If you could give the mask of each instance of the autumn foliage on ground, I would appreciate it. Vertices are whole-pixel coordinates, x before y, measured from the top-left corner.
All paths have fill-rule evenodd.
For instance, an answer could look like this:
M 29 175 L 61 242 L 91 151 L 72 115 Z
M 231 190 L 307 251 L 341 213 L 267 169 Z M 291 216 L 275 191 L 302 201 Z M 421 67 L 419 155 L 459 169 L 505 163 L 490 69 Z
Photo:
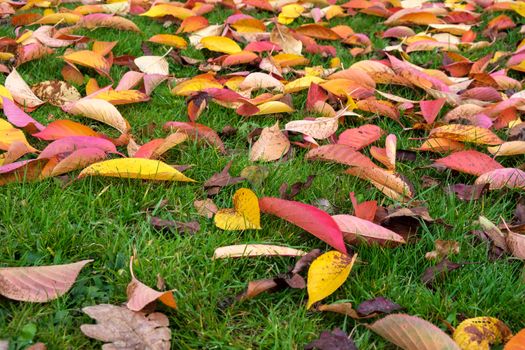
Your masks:
M 0 193 L 5 200 L 0 226 L 5 258 L 0 269 L 1 315 L 0 349 L 84 348 L 139 349 L 258 347 L 321 349 L 384 348 L 388 342 L 404 349 L 525 349 L 524 297 L 525 223 L 525 124 L 521 119 L 525 106 L 522 81 L 525 70 L 524 26 L 525 2 L 481 0 L 433 2 L 414 0 L 295 1 L 291 0 L 187 1 L 0 1 L 0 108 Z M 263 315 L 269 306 L 275 338 L 268 337 L 248 314 Z M 57 325 L 67 318 L 67 337 L 41 327 L 50 314 Z M 170 260 L 172 272 L 145 277 L 150 265 Z M 489 286 L 460 280 L 463 273 Z M 223 318 L 226 331 L 213 328 Z M 33 232 L 34 222 L 48 223 Z M 292 310 L 278 312 L 280 302 Z M 313 324 L 303 333 L 300 324 Z M 107 236 L 108 224 L 117 228 Z

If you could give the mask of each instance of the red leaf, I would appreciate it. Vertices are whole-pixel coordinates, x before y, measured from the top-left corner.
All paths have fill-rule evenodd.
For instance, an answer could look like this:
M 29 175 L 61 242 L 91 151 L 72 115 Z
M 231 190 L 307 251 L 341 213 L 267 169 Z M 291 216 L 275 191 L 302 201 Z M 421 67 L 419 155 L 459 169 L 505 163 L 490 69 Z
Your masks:
M 466 151 L 461 151 L 453 153 L 446 157 L 436 160 L 435 163 L 457 171 L 477 176 L 490 171 L 503 168 L 502 165 L 487 155 L 474 150 L 468 150 Z
M 348 129 L 341 133 L 338 140 L 338 144 L 342 144 L 347 145 L 353 147 L 356 151 L 367 146 L 378 140 L 384 132 L 383 132 L 381 128 L 375 125 L 367 124 L 357 128 Z
M 343 238 L 343 234 L 332 217 L 325 212 L 313 206 L 295 201 L 290 201 L 272 197 L 264 197 L 258 200 L 261 212 L 277 216 L 301 228 L 322 240 L 342 253 L 347 253 Z
M 350 194 L 351 201 L 354 208 L 354 212 L 355 216 L 368 221 L 373 221 L 377 210 L 377 201 L 373 200 L 374 201 L 367 201 L 358 203 L 353 191 Z
M 203 139 L 212 145 L 218 148 L 223 154 L 226 152 L 225 147 L 222 141 L 217 133 L 212 129 L 204 125 L 196 123 L 190 122 L 183 122 L 171 121 L 164 124 L 163 129 L 179 130 L 185 133 L 190 137 L 198 139 Z
M 444 105 L 446 100 L 443 97 L 442 99 L 427 101 L 420 101 L 420 104 L 421 112 L 424 118 L 428 124 L 432 124 L 435 120 L 440 111 Z

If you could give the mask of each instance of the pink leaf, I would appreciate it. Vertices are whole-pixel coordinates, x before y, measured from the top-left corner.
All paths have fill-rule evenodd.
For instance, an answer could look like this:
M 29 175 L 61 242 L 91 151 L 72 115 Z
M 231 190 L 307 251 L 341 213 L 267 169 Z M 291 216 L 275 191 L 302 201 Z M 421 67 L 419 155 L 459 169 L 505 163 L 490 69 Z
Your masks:
M 444 105 L 446 101 L 444 98 L 440 99 L 427 101 L 420 101 L 420 104 L 421 112 L 424 118 L 428 124 L 432 124 L 435 120 L 440 111 Z
M 308 204 L 271 197 L 264 197 L 259 200 L 260 210 L 264 213 L 275 215 L 301 228 L 322 240 L 342 253 L 347 253 L 343 238 L 343 234 L 334 220 L 326 212 Z
M 375 242 L 382 244 L 389 242 L 406 243 L 402 236 L 388 229 L 369 221 L 350 215 L 334 215 L 332 217 L 344 234 L 345 241 L 350 243 L 357 242 L 359 237 L 370 243 Z
M 75 281 L 80 271 L 85 265 L 94 260 L 84 260 L 76 263 L 61 265 L 26 267 L 14 267 L 0 268 L 0 294 L 10 299 L 21 301 L 38 302 L 45 302 L 55 299 L 64 294 L 69 290 Z
M 16 126 L 20 128 L 28 128 L 35 129 L 41 132 L 45 127 L 41 124 L 35 120 L 21 109 L 13 102 L 3 96 L 2 100 L 3 106 L 3 110 L 9 122 Z
M 476 179 L 475 184 L 483 184 L 487 183 L 490 184 L 489 189 L 491 190 L 505 188 L 503 187 L 512 188 L 516 188 L 525 189 L 525 172 L 519 169 L 515 168 L 504 168 L 490 171 L 483 174 Z
M 109 141 L 98 137 L 88 136 L 71 136 L 69 137 L 62 138 L 51 143 L 45 148 L 39 156 L 39 158 L 50 158 L 56 155 L 63 153 L 69 153 L 79 149 L 86 148 L 97 148 L 102 150 L 108 153 L 116 153 L 117 151 L 115 145 Z

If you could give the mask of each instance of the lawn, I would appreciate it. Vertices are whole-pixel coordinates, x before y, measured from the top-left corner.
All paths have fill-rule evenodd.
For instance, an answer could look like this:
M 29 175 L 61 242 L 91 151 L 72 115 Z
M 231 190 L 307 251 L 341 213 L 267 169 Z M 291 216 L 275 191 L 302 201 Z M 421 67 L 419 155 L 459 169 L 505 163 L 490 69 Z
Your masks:
M 365 327 L 364 323 L 342 315 L 306 311 L 307 291 L 291 289 L 269 294 L 263 293 L 255 298 L 224 307 L 224 300 L 241 292 L 249 281 L 272 277 L 287 270 L 294 262 L 294 258 L 278 257 L 211 260 L 214 250 L 221 246 L 244 243 L 262 243 L 288 246 L 308 251 L 315 248 L 328 252 L 329 246 L 295 226 L 273 216 L 261 214 L 262 230 L 224 231 L 216 228 L 212 221 L 197 215 L 193 201 L 207 198 L 202 183 L 233 160 L 230 172 L 235 177 L 249 164 L 247 136 L 254 128 L 272 126 L 278 118 L 281 124 L 305 117 L 306 90 L 292 95 L 296 112 L 288 115 L 241 117 L 231 110 L 212 103 L 198 121 L 218 131 L 229 125 L 237 129 L 237 134 L 223 138 L 229 155 L 195 142 L 187 142 L 169 151 L 163 159 L 166 163 L 193 165 L 186 172 L 196 183 L 159 182 L 91 177 L 66 183 L 56 177 L 36 182 L 13 183 L 0 188 L 0 262 L 2 266 L 29 266 L 67 263 L 85 259 L 95 260 L 84 269 L 70 292 L 54 301 L 37 304 L 0 299 L 0 338 L 10 339 L 12 349 L 22 349 L 32 342 L 43 342 L 51 349 L 81 349 L 100 348 L 101 343 L 83 336 L 79 326 L 93 321 L 80 310 L 84 307 L 103 303 L 120 304 L 126 301 L 126 287 L 130 280 L 129 257 L 136 254 L 135 274 L 146 285 L 155 286 L 158 274 L 163 277 L 168 288 L 176 288 L 177 311 L 158 306 L 169 317 L 173 349 L 299 349 L 317 337 L 321 331 L 338 327 L 351 335 L 359 349 L 386 349 L 394 347 Z M 446 184 L 473 183 L 473 176 L 426 167 L 440 155 L 417 152 L 417 160 L 397 162 L 398 172 L 408 177 L 415 186 L 413 201 L 422 201 L 437 222 L 421 225 L 416 242 L 394 248 L 360 245 L 352 248 L 360 255 L 348 279 L 326 302 L 345 301 L 355 304 L 381 295 L 403 306 L 406 313 L 419 316 L 445 329 L 443 319 L 455 326 L 466 317 L 493 316 L 503 321 L 515 332 L 525 327 L 525 272 L 522 261 L 508 257 L 491 262 L 487 257 L 488 246 L 475 241 L 468 232 L 479 227 L 475 222 L 480 214 L 495 222 L 511 219 L 523 190 L 492 191 L 476 201 L 462 201 L 443 190 Z M 380 205 L 396 204 L 366 181 L 344 174 L 345 166 L 332 163 L 305 161 L 305 149 L 294 146 L 289 160 L 265 164 L 270 174 L 259 187 L 245 182 L 224 188 L 213 199 L 219 208 L 232 207 L 232 196 L 238 188 L 249 187 L 259 196 L 278 196 L 281 184 L 305 181 L 310 174 L 316 176 L 311 187 L 299 193 L 294 200 L 314 205 L 329 201 L 331 213 L 353 213 L 349 193 L 354 191 L 359 200 L 377 200 Z M 117 107 L 131 125 L 136 141 L 142 144 L 154 138 L 167 136 L 161 126 L 168 121 L 188 121 L 184 97 L 173 96 L 164 82 L 152 93 L 151 101 Z M 140 34 L 106 28 L 76 31 L 93 39 L 118 42 L 113 51 L 115 56 L 126 54 L 142 56 L 141 43 L 156 33 L 175 33 L 177 26 L 166 28 L 154 20 L 133 15 L 132 20 L 143 30 Z M 380 57 L 379 50 L 389 44 L 374 34 L 387 28 L 380 17 L 359 14 L 351 17 L 331 19 L 330 25 L 347 24 L 356 32 L 367 33 L 372 39 L 374 51 L 363 57 L 352 57 L 345 46 L 337 42 L 321 42 L 334 45 L 345 68 L 362 59 Z M 432 250 L 436 239 L 454 240 L 460 243 L 460 253 L 449 258 L 456 262 L 474 262 L 448 274 L 430 290 L 419 280 L 424 271 L 436 263 L 425 259 L 425 253 Z M 404 129 L 397 123 L 384 117 L 363 113 L 368 119 L 347 117 L 338 132 L 370 122 L 398 136 L 398 149 L 408 150 L 420 145 L 425 132 Z M 24 64 L 17 69 L 29 85 L 46 80 L 61 79 L 63 48 L 51 56 Z M 30 114 L 44 125 L 59 118 L 70 118 L 117 137 L 115 131 L 89 119 L 67 115 L 60 108 L 46 104 Z M 476 60 L 493 51 L 514 51 L 522 36 L 518 26 L 488 48 L 462 52 L 467 57 Z M 149 215 L 185 222 L 198 219 L 201 229 L 193 235 L 173 230 L 157 230 L 149 223 Z M 410 54 L 413 63 L 436 68 L 442 65 L 442 53 L 432 52 Z M 396 86 L 382 86 L 381 90 L 416 100 L 425 99 L 424 92 Z M 171 74 L 178 78 L 201 74 L 195 66 L 180 66 L 168 57 Z M 207 16 L 211 24 L 223 22 L 233 11 L 219 7 Z M 523 156 L 497 158 L 505 167 L 516 167 L 523 163 Z M 306 53 L 313 65 L 328 66 L 328 59 Z M 127 68 L 113 66 L 111 77 L 118 82 Z M 0 36 L 14 37 L 14 28 L 4 24 L 0 29 Z M 189 48 L 182 53 L 195 58 L 205 58 L 206 53 Z M 422 176 L 434 177 L 441 183 L 423 188 Z M 167 50 L 165 46 L 148 44 L 154 54 L 163 55 Z M 498 13 L 484 13 L 479 32 Z M 104 87 L 111 81 L 83 68 Z M 32 138 L 30 143 L 42 150 L 47 144 Z M 254 17 L 263 18 L 270 13 L 250 12 Z M 517 23 L 524 23 L 518 15 L 508 14 Z M 513 77 L 521 80 L 522 74 L 513 72 Z M 85 95 L 84 86 L 78 86 L 80 92 Z M 411 122 L 402 117 L 405 126 Z M 377 144 L 384 145 L 384 136 Z

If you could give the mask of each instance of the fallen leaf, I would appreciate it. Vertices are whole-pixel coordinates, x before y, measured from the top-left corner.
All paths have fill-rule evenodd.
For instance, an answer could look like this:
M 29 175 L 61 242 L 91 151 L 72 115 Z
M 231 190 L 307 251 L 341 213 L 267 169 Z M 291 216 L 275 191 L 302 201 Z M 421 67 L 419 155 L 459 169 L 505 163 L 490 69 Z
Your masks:
M 156 230 L 174 229 L 180 232 L 184 232 L 186 233 L 193 234 L 197 233 L 200 229 L 200 225 L 197 221 L 185 222 L 181 222 L 170 220 L 166 220 L 153 216 L 149 219 L 151 224 Z
M 253 186 L 258 187 L 262 186 L 263 183 L 270 174 L 269 168 L 262 166 L 252 165 L 254 166 L 249 166 L 245 168 L 241 171 L 240 175 L 251 183 Z
M 254 192 L 246 188 L 241 188 L 234 193 L 233 200 L 234 208 L 230 209 L 221 209 L 214 215 L 214 222 L 217 227 L 224 230 L 236 230 L 257 229 L 261 229 L 260 220 L 260 215 L 259 202 Z
M 157 312 L 148 314 L 140 312 L 135 312 L 123 307 L 106 304 L 84 307 L 82 311 L 92 318 L 96 320 L 98 324 L 84 324 L 80 326 L 81 331 L 88 337 L 105 342 L 104 348 L 111 349 L 125 348 L 130 349 L 170 350 L 171 331 L 168 327 L 170 322 L 165 315 Z
M 119 111 L 110 103 L 104 100 L 93 98 L 84 98 L 77 101 L 67 104 L 62 107 L 66 112 L 76 115 L 82 115 L 109 125 L 113 127 L 122 133 L 127 134 L 130 130 L 130 126 L 127 120 L 123 118 Z
M 473 349 L 484 349 L 489 350 L 491 346 L 506 342 L 508 340 L 512 337 L 512 332 L 504 323 L 497 319 L 492 317 L 478 317 L 467 319 L 460 323 L 454 332 L 453 337 L 454 341 L 458 344 L 460 348 L 464 350 Z
M 38 98 L 27 84 L 20 75 L 14 67 L 10 74 L 6 77 L 4 82 L 5 86 L 12 96 L 17 103 L 22 106 L 26 106 L 30 108 L 34 108 L 39 106 L 43 104 L 44 102 Z
M 238 44 L 236 42 L 229 38 L 221 36 L 208 36 L 200 39 L 200 44 L 205 48 L 211 51 L 224 53 L 229 54 L 234 54 L 242 51 Z
M 369 221 L 350 215 L 334 215 L 332 217 L 343 233 L 346 242 L 351 243 L 356 243 L 360 242 L 360 239 L 370 243 L 378 243 L 384 245 L 388 244 L 389 242 L 400 243 L 406 243 L 402 236 L 388 229 Z
M 309 188 L 312 184 L 315 177 L 314 175 L 310 175 L 305 182 L 297 182 L 291 185 L 289 190 L 289 186 L 287 183 L 283 183 L 280 187 L 279 190 L 280 198 L 287 200 L 291 200 L 298 194 L 303 190 L 305 190 Z
M 206 217 L 209 219 L 213 217 L 214 215 L 218 210 L 217 206 L 215 204 L 211 199 L 208 198 L 204 200 L 198 200 L 194 201 L 194 206 L 197 211 L 199 215 Z
M 350 146 L 343 144 L 331 144 L 329 145 L 325 145 L 311 149 L 305 156 L 307 160 L 317 160 L 334 162 L 350 166 L 367 167 L 377 167 L 370 159 Z
M 222 171 L 213 175 L 203 184 L 209 196 L 210 195 L 214 195 L 218 193 L 222 187 L 235 184 L 244 181 L 244 178 L 240 177 L 233 177 L 229 174 L 229 170 L 232 164 L 231 160 L 224 168 Z
M 53 80 L 51 81 L 44 81 L 32 86 L 31 88 L 32 90 L 38 98 L 55 106 L 61 107 L 67 103 L 79 100 L 81 96 L 77 89 L 73 86 L 66 82 L 57 80 Z
M 278 160 L 286 154 L 290 148 L 290 142 L 286 136 L 280 131 L 279 124 L 278 122 L 271 127 L 267 127 L 263 129 L 259 138 L 251 147 L 249 156 L 251 161 L 271 161 Z
M 489 130 L 478 126 L 454 124 L 450 124 L 433 129 L 430 134 L 430 138 L 444 138 L 455 141 L 468 142 L 477 144 L 498 145 L 502 144 L 503 142 L 498 136 Z
M 378 167 L 354 167 L 346 170 L 346 173 L 369 181 L 377 188 L 386 195 L 395 200 L 402 202 L 406 202 L 413 196 L 412 191 L 408 183 L 399 177 L 384 170 Z
M 159 300 L 166 305 L 174 309 L 178 308 L 172 291 L 160 292 L 152 289 L 141 282 L 135 277 L 133 270 L 133 257 L 131 257 L 129 265 L 131 276 L 132 277 L 131 281 L 128 285 L 126 291 L 128 300 L 126 304 L 127 308 L 132 311 L 140 311 L 146 307 L 149 304 L 157 300 Z
M 168 62 L 164 57 L 160 56 L 142 56 L 135 59 L 134 62 L 142 73 L 153 75 L 160 75 L 165 76 L 169 75 L 169 66 Z
M 435 164 L 441 165 L 454 170 L 472 175 L 479 176 L 490 171 L 503 168 L 503 166 L 499 163 L 487 155 L 474 150 L 463 151 L 455 152 L 448 156 L 435 161 Z
M 404 308 L 390 300 L 383 297 L 377 297 L 370 300 L 365 301 L 358 305 L 356 310 L 360 316 L 368 316 L 372 314 L 378 315 L 379 314 L 388 314 L 402 309 Z
M 352 339 L 343 331 L 336 327 L 333 331 L 323 331 L 318 339 L 317 339 L 304 346 L 305 350 L 315 349 L 324 350 L 358 350 L 354 343 Z
M 72 264 L 26 267 L 10 267 L 0 268 L 0 278 L 2 282 L 0 285 L 0 294 L 7 298 L 20 301 L 35 302 L 46 302 L 57 298 L 65 294 L 71 288 L 82 268 L 94 260 L 84 260 Z
M 101 176 L 123 178 L 148 180 L 167 181 L 175 181 L 194 182 L 194 181 L 172 167 L 160 161 L 140 158 L 124 158 L 109 160 L 93 164 L 86 168 L 79 174 L 79 178 L 90 176 Z
M 314 120 L 300 120 L 288 122 L 285 126 L 285 130 L 289 131 L 298 132 L 309 136 L 315 139 L 323 140 L 329 137 L 335 133 L 338 127 L 338 120 L 340 116 L 335 115 L 337 116 L 328 118 L 324 117 L 317 118 Z
M 235 245 L 222 247 L 215 249 L 212 259 L 216 259 L 238 257 L 270 256 L 303 256 L 307 254 L 307 253 L 301 250 L 280 246 L 273 245 L 255 244 L 243 244 L 241 245 Z
M 357 257 L 357 253 L 351 257 L 344 253 L 336 251 L 330 251 L 315 259 L 310 266 L 308 272 L 307 287 L 309 299 L 308 298 L 307 309 L 310 309 L 313 304 L 325 298 L 333 293 L 345 282 L 348 277 Z
M 422 283 L 426 285 L 427 287 L 432 288 L 434 283 L 437 278 L 441 278 L 449 272 L 457 269 L 465 265 L 452 262 L 445 258 L 436 265 L 425 270 L 421 278 Z
M 516 188 L 521 189 L 525 188 L 525 172 L 519 169 L 513 168 L 504 168 L 500 169 L 497 169 L 484 173 L 476 179 L 475 183 L 476 185 L 489 184 L 489 189 L 492 190 L 505 188 Z
M 460 350 L 459 346 L 445 333 L 440 329 L 434 325 L 418 317 L 402 314 L 393 314 L 385 317 L 373 323 L 369 328 L 387 340 L 405 350 Z
M 489 188 L 489 184 L 479 184 L 473 185 L 457 184 L 449 185 L 445 188 L 445 192 L 450 193 L 454 193 L 460 200 L 469 201 L 473 200 L 477 200 L 487 192 Z
M 258 200 L 260 208 L 263 213 L 272 214 L 293 224 L 301 228 L 319 238 L 339 251 L 343 253 L 347 252 L 342 233 L 337 224 L 327 213 L 313 206 L 299 202 L 270 197 L 264 197 Z
M 460 248 L 459 242 L 455 241 L 447 240 L 436 240 L 434 243 L 435 247 L 435 251 L 428 252 L 425 254 L 425 258 L 431 260 L 440 259 L 444 257 L 455 254 L 459 254 Z
M 525 350 L 525 329 L 522 329 L 507 342 L 504 348 L 504 350 Z

